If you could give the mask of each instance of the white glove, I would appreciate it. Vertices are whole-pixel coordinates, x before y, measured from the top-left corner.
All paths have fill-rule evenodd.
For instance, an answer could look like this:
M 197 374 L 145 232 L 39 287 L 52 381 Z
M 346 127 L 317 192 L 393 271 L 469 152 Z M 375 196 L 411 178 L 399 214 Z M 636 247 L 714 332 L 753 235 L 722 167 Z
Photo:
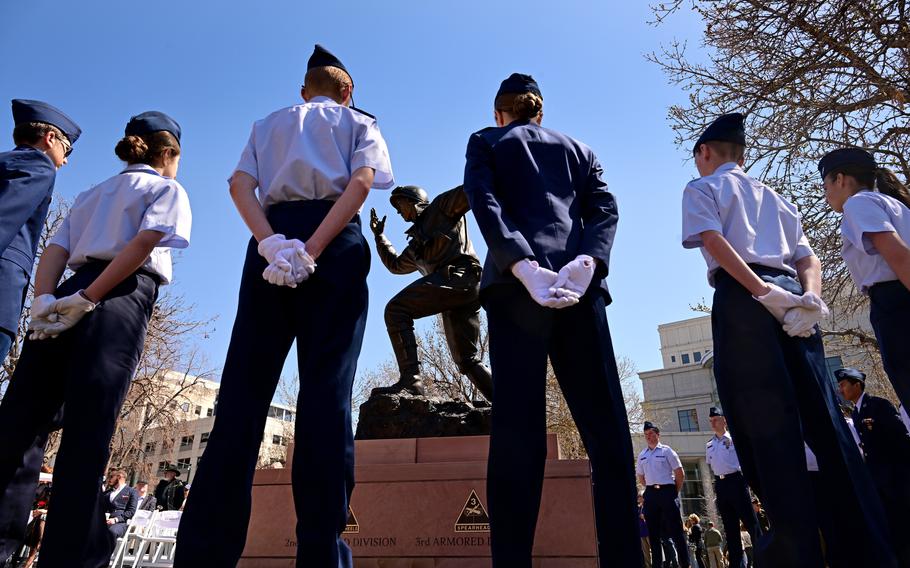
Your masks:
M 33 340 L 42 340 L 48 338 L 55 338 L 57 334 L 51 335 L 46 333 L 47 329 L 51 324 L 56 323 L 58 318 L 57 314 L 52 311 L 53 305 L 56 301 L 56 297 L 51 294 L 45 294 L 37 296 L 33 299 L 30 310 L 30 319 L 28 329 L 31 333 L 29 337 Z
M 515 263 L 511 269 L 512 273 L 525 287 L 534 301 L 542 306 L 557 309 L 567 307 L 578 303 L 580 295 L 567 289 L 561 297 L 557 297 L 551 290 L 556 285 L 557 274 L 550 270 L 541 268 L 537 262 L 524 259 Z
M 808 292 L 802 296 L 805 306 L 792 308 L 786 312 L 783 322 L 783 328 L 791 337 L 809 337 L 815 333 L 815 325 L 820 322 L 830 314 L 829 309 L 822 299 L 816 294 L 812 292 Z
M 274 261 L 263 271 L 263 278 L 273 285 L 286 286 L 294 288 L 309 277 L 315 271 L 316 263 L 306 251 L 303 243 L 299 245 L 279 250 L 275 255 Z
M 275 261 L 276 254 L 281 250 L 295 247 L 296 246 L 303 246 L 303 242 L 297 239 L 286 239 L 284 235 L 275 233 L 259 242 L 257 249 L 260 255 L 267 260 L 270 265 Z
M 75 293 L 55 301 L 53 305 L 52 309 L 57 318 L 56 322 L 46 325 L 36 326 L 36 333 L 33 333 L 33 339 L 44 339 L 43 335 L 47 337 L 55 337 L 64 331 L 69 329 L 76 325 L 86 314 L 92 311 L 96 308 L 97 304 L 87 299 L 83 294 L 83 289 Z
M 549 292 L 559 296 L 564 295 L 567 290 L 580 296 L 584 295 L 590 284 L 593 278 L 595 269 L 595 261 L 590 255 L 578 255 L 574 260 L 569 262 L 559 271 L 557 279 L 553 287 Z
M 802 297 L 787 291 L 775 284 L 767 283 L 771 290 L 763 296 L 753 296 L 753 298 L 761 303 L 775 318 L 778 322 L 783 323 L 784 317 L 787 311 L 792 308 L 805 306 Z

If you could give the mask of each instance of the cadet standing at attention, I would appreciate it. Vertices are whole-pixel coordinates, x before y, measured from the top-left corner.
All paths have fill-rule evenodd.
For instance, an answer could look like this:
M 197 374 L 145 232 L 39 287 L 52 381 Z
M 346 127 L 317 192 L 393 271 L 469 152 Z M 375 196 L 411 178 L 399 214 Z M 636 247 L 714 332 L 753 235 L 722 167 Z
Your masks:
M 827 153 L 818 164 L 828 204 L 837 212 L 843 213 L 841 225 L 842 255 L 857 287 L 870 298 L 870 320 L 879 344 L 883 365 L 897 394 L 904 406 L 910 404 L 910 312 L 910 192 L 889 169 L 879 167 L 871 153 L 858 148 L 844 148 Z
M 0 366 L 4 362 L 15 340 L 40 236 L 45 223 L 55 184 L 56 170 L 65 165 L 81 130 L 75 122 L 58 109 L 41 101 L 14 99 L 12 103 L 12 112 L 15 125 L 13 135 L 14 149 L 0 154 Z M 0 566 L 22 545 L 44 454 L 50 424 L 35 440 L 14 473 L 7 472 L 0 475 L 12 475 L 6 482 L 7 489 L 0 508 Z M 43 314 L 41 303 L 32 305 L 32 314 Z
M 647 420 L 643 427 L 647 447 L 639 454 L 636 464 L 636 472 L 639 484 L 645 487 L 643 512 L 648 529 L 651 545 L 652 564 L 660 567 L 663 555 L 662 539 L 668 538 L 673 541 L 681 568 L 689 568 L 689 557 L 685 534 L 683 530 L 679 499 L 685 476 L 678 454 L 670 447 L 660 443 L 660 428 Z
M 503 81 L 493 103 L 496 126 L 474 133 L 467 144 L 464 189 L 489 250 L 481 280 L 481 301 L 487 311 L 493 381 L 492 432 L 488 472 L 493 567 L 502 568 L 530 568 L 546 460 L 546 376 L 548 355 L 589 456 L 593 479 L 593 499 L 601 565 L 627 568 L 643 564 L 639 537 L 632 446 L 605 310 L 610 301 L 605 280 L 618 219 L 615 199 L 602 179 L 602 169 L 590 148 L 564 134 L 541 127 L 543 100 L 538 84 L 528 75 L 514 74 Z
M 748 487 L 743 475 L 732 437 L 728 431 L 725 415 L 718 407 L 710 407 L 709 416 L 714 435 L 706 444 L 706 460 L 714 475 L 714 484 L 717 509 L 723 523 L 729 557 L 730 566 L 739 567 L 743 558 L 743 551 L 740 527 L 740 521 L 745 527 L 753 542 L 757 542 L 759 532 L 758 521 L 752 506 Z
M 48 307 L 31 316 L 30 334 L 0 408 L 0 492 L 5 492 L 10 476 L 34 441 L 64 404 L 63 433 L 55 464 L 53 498 L 50 505 L 40 558 L 42 568 L 81 566 L 89 568 L 108 566 L 113 548 L 100 506 L 100 484 L 110 453 L 109 446 L 119 413 L 140 357 L 159 285 L 167 284 L 173 276 L 170 249 L 189 245 L 191 214 L 186 192 L 175 179 L 179 163 L 181 131 L 177 123 L 163 113 L 146 112 L 132 118 L 114 152 L 129 165 L 120 173 L 80 194 L 39 261 L 35 282 L 35 303 Z M 67 266 L 76 273 L 57 286 Z
M 828 312 L 821 298 L 821 268 L 803 232 L 796 207 L 760 182 L 748 176 L 744 170 L 745 135 L 743 114 L 733 113 L 717 118 L 694 144 L 693 153 L 700 178 L 688 183 L 683 194 L 683 247 L 700 248 L 708 266 L 708 281 L 715 288 L 712 316 L 716 382 L 721 403 L 730 417 L 729 426 L 740 450 L 738 456 L 751 486 L 759 488 L 774 529 L 754 548 L 758 565 L 820 568 L 824 565 L 814 509 L 806 503 L 812 492 L 807 472 L 803 439 L 815 450 L 822 474 L 838 480 L 842 488 L 839 511 L 856 529 L 862 566 L 893 567 L 895 560 L 887 540 L 882 507 L 836 403 L 836 396 L 827 375 L 822 342 L 815 326 Z M 756 406 L 766 410 L 757 414 Z
M 354 485 L 354 447 L 351 420 L 351 392 L 367 316 L 369 248 L 362 234 L 359 213 L 371 187 L 390 188 L 394 183 L 389 154 L 374 118 L 351 107 L 354 84 L 349 73 L 336 57 L 318 45 L 309 60 L 302 95 L 305 103 L 278 110 L 256 123 L 230 181 L 230 192 L 239 213 L 253 234 L 246 251 L 236 318 L 222 376 L 217 417 L 180 524 L 175 567 L 236 566 L 245 544 L 251 504 L 250 491 L 268 411 L 288 352 L 296 339 L 300 385 L 292 481 L 297 520 L 297 567 L 352 567 L 351 550 L 341 537 L 346 523 L 349 499 Z

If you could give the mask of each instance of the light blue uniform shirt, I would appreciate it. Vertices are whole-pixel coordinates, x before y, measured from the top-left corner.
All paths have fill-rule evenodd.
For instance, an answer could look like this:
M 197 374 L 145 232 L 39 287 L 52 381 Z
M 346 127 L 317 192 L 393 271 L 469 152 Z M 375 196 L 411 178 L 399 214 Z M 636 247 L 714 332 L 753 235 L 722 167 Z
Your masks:
M 395 185 L 387 146 L 374 119 L 335 102 L 330 97 L 314 97 L 309 103 L 281 109 L 254 123 L 251 135 L 235 170 L 247 173 L 258 181 L 259 199 L 264 209 L 275 203 L 300 200 L 337 200 L 345 189 L 354 171 L 365 166 L 375 170 L 373 187 L 387 189 Z
M 644 475 L 646 486 L 657 485 L 669 485 L 674 484 L 674 471 L 682 465 L 677 453 L 668 446 L 659 443 L 654 449 L 646 448 L 639 454 L 636 466 L 636 475 Z
M 683 193 L 682 212 L 682 243 L 684 248 L 700 248 L 708 266 L 708 281 L 713 286 L 715 273 L 720 264 L 704 249 L 700 233 L 711 230 L 720 232 L 746 263 L 779 269 L 796 276 L 796 262 L 800 259 L 814 254 L 802 229 L 797 208 L 766 185 L 748 176 L 745 171 L 732 161 L 722 165 L 712 174 L 689 182 Z
M 741 468 L 731 435 L 726 431 L 723 436 L 719 437 L 715 434 L 706 444 L 706 461 L 710 466 L 713 473 L 718 476 L 724 476 L 741 471 Z
M 68 266 L 74 270 L 93 260 L 111 261 L 142 230 L 153 230 L 163 232 L 164 236 L 142 267 L 160 276 L 164 285 L 172 280 L 171 248 L 185 248 L 189 246 L 192 217 L 189 200 L 185 190 L 175 179 L 164 177 L 148 165 L 136 164 L 129 166 L 122 172 L 78 195 L 66 217 L 50 242 L 69 251 Z
M 898 280 L 898 277 L 874 247 L 867 233 L 884 232 L 896 232 L 904 242 L 910 244 L 910 210 L 900 201 L 882 193 L 863 190 L 847 199 L 844 205 L 841 227 L 842 245 L 842 255 L 856 285 L 863 293 L 867 293 L 869 287 L 877 283 Z

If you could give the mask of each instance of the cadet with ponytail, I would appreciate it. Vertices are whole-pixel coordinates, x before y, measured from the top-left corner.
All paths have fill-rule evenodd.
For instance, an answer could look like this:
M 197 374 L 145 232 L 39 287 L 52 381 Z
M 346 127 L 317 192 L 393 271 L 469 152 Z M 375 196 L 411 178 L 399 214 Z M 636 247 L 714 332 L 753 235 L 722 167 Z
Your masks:
M 910 323 L 910 192 L 889 169 L 879 166 L 871 153 L 859 148 L 842 148 L 826 154 L 818 165 L 828 203 L 836 212 L 843 213 L 841 228 L 843 258 L 858 288 L 870 298 L 870 318 L 880 349 L 884 367 L 900 400 L 905 407 L 910 404 L 910 337 L 908 330 Z
M 146 112 L 132 118 L 114 152 L 128 164 L 122 172 L 78 195 L 70 211 L 42 255 L 37 269 L 29 335 L 0 408 L 0 511 L 12 496 L 10 473 L 20 464 L 37 436 L 46 435 L 47 425 L 64 405 L 63 433 L 54 472 L 54 498 L 50 506 L 40 559 L 41 567 L 108 566 L 115 539 L 105 526 L 100 503 L 100 485 L 109 457 L 109 445 L 123 401 L 139 360 L 158 289 L 172 280 L 171 248 L 185 248 L 189 243 L 191 216 L 186 190 L 175 180 L 180 156 L 180 128 L 174 120 L 160 112 Z M 67 266 L 75 273 L 58 286 Z

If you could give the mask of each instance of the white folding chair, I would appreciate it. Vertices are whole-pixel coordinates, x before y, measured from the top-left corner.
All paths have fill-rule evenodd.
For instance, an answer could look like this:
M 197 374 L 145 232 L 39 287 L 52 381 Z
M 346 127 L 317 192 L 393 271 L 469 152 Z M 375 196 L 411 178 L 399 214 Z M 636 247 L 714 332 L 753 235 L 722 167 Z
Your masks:
M 122 568 L 125 562 L 132 562 L 134 555 L 130 554 L 131 549 L 134 551 L 138 550 L 138 536 L 144 533 L 155 516 L 156 511 L 141 510 L 137 510 L 132 519 L 130 519 L 127 530 L 123 537 L 118 538 L 116 548 L 111 560 L 110 568 Z
M 139 543 L 135 557 L 131 566 L 135 568 L 172 568 L 177 531 L 182 513 L 182 511 L 160 511 L 154 518 L 153 522 L 149 523 L 144 535 L 137 535 Z

